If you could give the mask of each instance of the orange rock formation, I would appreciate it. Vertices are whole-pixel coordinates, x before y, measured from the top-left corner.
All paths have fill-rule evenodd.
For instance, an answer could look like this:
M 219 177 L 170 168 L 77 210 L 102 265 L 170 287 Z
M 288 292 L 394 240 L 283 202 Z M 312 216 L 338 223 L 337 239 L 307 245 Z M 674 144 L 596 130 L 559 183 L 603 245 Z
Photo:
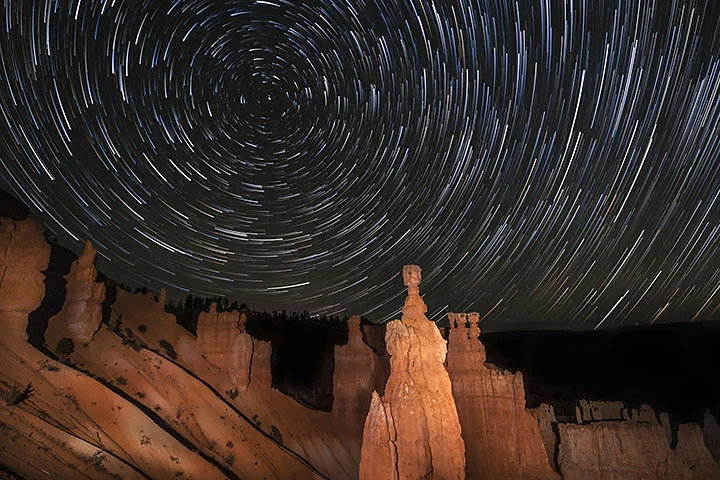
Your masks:
M 600 480 L 620 478 L 630 480 L 640 479 L 671 480 L 695 479 L 700 480 L 720 478 L 720 470 L 704 444 L 701 429 L 695 424 L 683 424 L 679 426 L 677 446 L 672 450 L 666 440 L 663 427 L 656 423 L 625 421 L 602 421 L 586 425 L 560 424 L 559 429 L 561 440 L 558 459 L 562 478 L 568 480 Z
M 451 314 L 448 353 L 448 372 L 452 381 L 453 390 L 467 451 L 467 477 L 474 479 L 555 479 L 559 477 L 551 467 L 536 419 L 525 409 L 525 393 L 522 374 L 503 371 L 485 363 L 486 359 L 485 350 L 479 339 L 478 314 Z
M 217 313 L 217 304 L 213 304 L 209 313 L 202 312 L 199 317 L 197 329 L 197 348 L 202 356 L 228 374 L 238 390 L 246 391 L 250 383 L 250 374 L 253 352 L 253 339 L 245 332 L 246 316 L 235 311 Z
M 274 440 L 291 454 L 316 469 L 318 473 L 334 479 L 348 479 L 357 477 L 361 437 L 353 438 L 346 435 L 347 428 L 345 422 L 340 422 L 329 413 L 310 410 L 272 388 L 272 378 L 270 360 L 272 349 L 270 343 L 256 340 L 231 344 L 236 348 L 247 348 L 251 345 L 252 351 L 221 350 L 232 347 L 230 343 L 215 343 L 213 358 L 221 367 L 202 356 L 198 347 L 198 339 L 177 324 L 173 315 L 165 312 L 163 304 L 152 295 L 132 294 L 119 289 L 112 313 L 122 321 L 121 333 L 127 336 L 127 328 L 137 341 L 181 366 L 194 376 L 207 384 L 269 437 Z M 241 391 L 236 382 L 221 366 L 233 364 L 235 355 L 251 358 L 248 389 Z M 203 315 L 203 321 L 212 321 L 213 313 Z
M 133 404 L 92 378 L 63 364 L 48 358 L 25 341 L 28 314 L 39 306 L 44 294 L 43 272 L 49 263 L 50 249 L 42 234 L 42 225 L 33 218 L 17 223 L 0 217 L 0 316 L 4 333 L 0 337 L 0 382 L 5 402 L 0 412 L 0 464 L 27 478 L 117 478 L 118 474 L 125 478 L 173 478 L 177 475 L 189 478 L 223 478 L 222 473 L 178 441 Z M 162 449 L 153 448 L 142 442 L 143 437 L 153 438 Z M 21 392 L 12 402 L 10 392 Z
M 121 323 L 115 327 L 123 334 L 103 328 L 92 335 L 98 327 L 102 297 L 93 293 L 98 291 L 93 279 L 98 275 L 92 262 L 95 255 L 91 246 L 87 246 L 80 258 L 75 262 L 66 278 L 68 283 L 65 305 L 60 313 L 50 320 L 46 336 L 51 346 L 57 337 L 70 332 L 73 339 L 82 340 L 76 332 L 90 333 L 89 338 L 68 355 L 71 362 L 115 387 L 147 410 L 152 411 L 171 432 L 197 448 L 206 460 L 229 476 L 236 475 L 242 478 L 279 478 L 291 476 L 298 478 L 318 478 L 314 471 L 226 403 L 205 384 L 171 361 L 146 347 L 130 328 Z M 156 335 L 158 350 L 164 349 L 170 360 L 176 360 L 178 354 L 167 338 L 171 338 L 182 352 L 195 352 L 194 339 L 181 338 L 148 322 L 146 341 Z M 157 440 L 147 433 L 140 436 L 140 444 L 150 445 Z M 197 360 L 197 354 L 188 354 L 193 360 Z
M 382 398 L 374 391 L 364 429 L 360 468 L 360 479 L 399 479 L 432 478 L 449 480 L 465 478 L 465 449 L 449 376 L 445 368 L 446 344 L 436 325 L 424 316 L 427 309 L 419 293 L 420 267 L 407 265 L 403 270 L 404 283 L 408 288 L 408 295 L 403 308 L 402 320 L 396 320 L 387 324 L 386 337 L 387 350 L 391 356 L 390 375 Z
M 59 342 L 64 338 L 71 338 L 75 347 L 88 344 L 100 327 L 102 320 L 102 309 L 101 304 L 105 297 L 105 284 L 95 282 L 97 274 L 94 264 L 97 253 L 90 242 L 87 242 L 79 257 L 73 264 L 69 273 L 65 278 L 67 285 L 66 300 L 61 312 L 51 320 L 53 327 L 49 329 L 50 336 L 46 335 L 46 344 L 51 351 L 57 351 Z
M 23 340 L 28 339 L 22 326 L 26 325 L 29 313 L 39 306 L 45 294 L 44 276 L 41 272 L 47 268 L 50 257 L 50 248 L 42 234 L 42 224 L 34 218 L 19 222 L 4 218 L 0 218 L 0 309 L 3 325 L 7 328 L 17 333 L 22 332 Z

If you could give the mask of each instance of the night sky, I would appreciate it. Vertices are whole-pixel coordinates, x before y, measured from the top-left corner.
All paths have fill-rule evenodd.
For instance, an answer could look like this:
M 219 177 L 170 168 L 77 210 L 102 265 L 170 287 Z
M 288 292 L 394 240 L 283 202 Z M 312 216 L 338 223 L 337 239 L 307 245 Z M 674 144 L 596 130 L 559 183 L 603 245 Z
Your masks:
M 586 329 L 720 319 L 720 4 L 708 1 L 649 1 L 357 0 L 346 2 L 327 0 L 144 0 L 4 0 L 0 25 L 0 185 L 23 200 L 56 233 L 61 243 L 78 252 L 87 238 L 99 249 L 98 268 L 119 283 L 168 290 L 170 297 L 226 295 L 259 309 L 364 315 L 376 322 L 396 317 L 405 295 L 400 274 L 403 263 L 423 266 L 422 292 L 434 320 L 451 311 L 479 311 L 486 330 L 525 327 Z

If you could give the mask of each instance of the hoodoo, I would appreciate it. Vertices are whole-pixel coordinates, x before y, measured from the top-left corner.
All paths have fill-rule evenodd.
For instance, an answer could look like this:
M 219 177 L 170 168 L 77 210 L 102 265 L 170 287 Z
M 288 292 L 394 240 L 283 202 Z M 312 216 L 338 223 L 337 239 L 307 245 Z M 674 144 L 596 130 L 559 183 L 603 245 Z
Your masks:
M 364 430 L 360 467 L 360 479 L 389 479 L 430 478 L 448 480 L 465 478 L 465 448 L 449 375 L 444 364 L 447 352 L 447 345 L 436 325 L 425 316 L 427 308 L 419 293 L 421 270 L 418 266 L 408 265 L 403 268 L 404 284 L 409 288 L 401 319 L 388 323 L 385 337 L 387 349 L 390 356 L 390 375 L 382 398 L 374 391 Z

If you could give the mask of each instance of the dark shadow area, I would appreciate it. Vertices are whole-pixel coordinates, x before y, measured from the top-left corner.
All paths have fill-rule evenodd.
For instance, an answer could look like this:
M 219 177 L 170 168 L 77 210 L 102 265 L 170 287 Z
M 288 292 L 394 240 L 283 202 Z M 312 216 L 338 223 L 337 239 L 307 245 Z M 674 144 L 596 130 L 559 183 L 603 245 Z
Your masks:
M 192 308 L 181 308 L 173 309 L 166 306 L 164 311 L 174 314 L 176 317 L 176 323 L 191 333 L 192 335 L 197 336 L 197 327 L 200 313 L 204 310 L 201 308 L 196 309 Z
M 112 325 L 112 305 L 114 304 L 117 297 L 117 291 L 118 287 L 115 282 L 106 278 L 102 273 L 98 272 L 96 279 L 96 283 L 105 283 L 105 297 L 101 305 L 102 313 L 102 324 L 107 325 Z
M 66 281 L 64 276 L 68 274 L 73 263 L 78 258 L 75 254 L 61 246 L 51 243 L 51 255 L 48 267 L 44 272 L 45 295 L 39 307 L 29 314 L 26 331 L 29 343 L 44 353 L 54 357 L 44 346 L 44 338 L 50 318 L 59 313 L 64 305 L 66 296 Z
M 248 317 L 247 330 L 254 338 L 265 341 L 270 341 L 272 345 L 271 366 L 273 388 L 291 397 L 301 404 L 309 408 L 330 412 L 332 408 L 333 398 L 334 346 L 347 344 L 348 338 L 347 323 L 339 319 L 316 318 L 275 314 L 252 314 Z
M 365 344 L 367 344 L 377 354 L 381 356 L 386 355 L 386 349 L 385 336 L 386 324 L 376 324 L 368 322 L 363 322 L 361 325 L 362 338 Z
M 30 214 L 29 208 L 25 206 L 22 202 L 17 199 L 12 195 L 0 189 L 0 217 L 5 217 L 17 221 L 25 220 Z
M 12 470 L 9 466 L 0 463 L 0 473 L 4 474 L 0 476 L 4 480 L 18 480 L 24 478 L 20 474 Z
M 385 386 L 389 377 L 390 371 L 390 357 L 386 349 L 385 336 L 386 324 L 376 324 L 362 320 L 361 329 L 363 342 L 367 345 L 380 357 L 380 361 L 376 363 L 374 375 L 374 388 L 382 397 L 385 392 Z
M 656 410 L 670 413 L 674 423 L 702 422 L 704 410 L 708 407 L 717 415 L 720 404 L 720 383 L 716 379 L 720 366 L 720 325 L 711 323 L 693 323 L 621 328 L 596 332 L 515 332 L 482 334 L 481 339 L 486 348 L 488 361 L 501 368 L 523 372 L 527 396 L 528 407 L 535 407 L 544 402 L 554 405 L 559 421 L 562 417 L 575 418 L 574 406 L 580 399 L 613 401 L 622 400 L 629 409 L 646 403 Z

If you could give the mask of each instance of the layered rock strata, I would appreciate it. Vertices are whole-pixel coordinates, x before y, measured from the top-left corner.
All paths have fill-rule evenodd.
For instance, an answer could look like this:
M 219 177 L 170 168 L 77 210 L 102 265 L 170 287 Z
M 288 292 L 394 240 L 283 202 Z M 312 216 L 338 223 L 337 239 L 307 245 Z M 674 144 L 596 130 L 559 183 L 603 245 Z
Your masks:
M 683 424 L 678 427 L 677 436 L 677 445 L 673 449 L 668 445 L 663 427 L 657 423 L 625 421 L 602 421 L 585 425 L 559 424 L 560 442 L 558 458 L 560 471 L 564 480 L 608 480 L 621 478 L 625 480 L 706 480 L 720 478 L 720 470 L 704 444 L 701 429 L 695 424 Z
M 0 411 L 0 463 L 24 478 L 74 479 L 99 478 L 173 478 L 177 477 L 219 479 L 223 474 L 169 434 L 132 403 L 119 396 L 100 382 L 44 355 L 26 342 L 27 316 L 40 305 L 44 294 L 43 275 L 50 257 L 50 248 L 42 234 L 42 224 L 32 218 L 17 223 L 0 217 L 0 317 L 3 333 L 0 337 L 0 386 L 4 402 Z M 149 437 L 163 447 L 160 451 L 141 440 Z
M 316 474 L 294 455 L 281 447 L 276 440 L 267 435 L 220 398 L 204 383 L 188 373 L 179 366 L 150 349 L 121 321 L 95 332 L 99 326 L 102 296 L 95 294 L 98 290 L 93 280 L 97 275 L 93 264 L 94 254 L 92 247 L 87 246 L 67 276 L 67 294 L 65 304 L 61 312 L 50 320 L 46 336 L 52 346 L 56 337 L 69 333 L 76 344 L 86 339 L 78 334 L 88 335 L 87 341 L 67 354 L 68 360 L 73 364 L 113 385 L 126 396 L 153 413 L 168 430 L 196 447 L 206 460 L 230 477 L 253 478 L 294 476 L 298 478 L 317 478 Z M 165 338 L 174 338 L 148 321 L 143 331 L 156 330 L 158 350 L 164 350 L 170 360 L 177 360 L 176 348 Z M 193 339 L 175 343 L 181 351 L 197 352 Z M 149 445 L 156 441 L 152 436 L 141 436 L 140 442 Z M 189 355 L 197 362 L 197 354 Z
M 426 308 L 419 293 L 420 270 L 411 266 L 403 272 L 408 291 L 402 318 L 386 326 L 385 339 L 392 369 L 382 394 L 372 391 L 385 380 L 382 342 L 364 343 L 378 329 L 361 328 L 358 317 L 350 320 L 347 345 L 336 347 L 332 413 L 312 411 L 272 388 L 271 343 L 253 340 L 244 329 L 244 317 L 235 312 L 218 313 L 215 308 L 200 315 L 197 338 L 177 325 L 176 318 L 164 310 L 165 297 L 118 291 L 114 305 L 96 276 L 94 248 L 88 243 L 67 274 L 63 308 L 48 322 L 45 345 L 63 361 L 52 359 L 26 343 L 28 315 L 37 310 L 46 293 L 43 272 L 48 266 L 50 250 L 37 220 L 0 219 L 0 459 L 0 467 L 22 478 L 334 478 L 464 478 L 558 478 L 553 468 L 569 479 L 719 479 L 720 428 L 709 410 L 702 423 L 673 426 L 667 413 L 657 414 L 646 404 L 634 410 L 618 402 L 581 401 L 576 408 L 576 423 L 558 423 L 551 405 L 526 410 L 523 377 L 487 365 L 475 314 L 451 314 L 448 352 L 436 326 L 425 317 Z

